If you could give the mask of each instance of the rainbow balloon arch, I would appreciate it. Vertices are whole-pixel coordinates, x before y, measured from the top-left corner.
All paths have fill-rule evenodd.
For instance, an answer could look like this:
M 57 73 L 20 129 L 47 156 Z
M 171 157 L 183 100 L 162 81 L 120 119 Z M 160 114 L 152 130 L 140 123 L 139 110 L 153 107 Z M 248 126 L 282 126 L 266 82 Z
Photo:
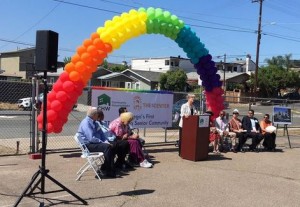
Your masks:
M 115 16 L 112 20 L 107 20 L 103 27 L 99 27 L 96 32 L 91 34 L 90 38 L 84 40 L 82 45 L 77 48 L 76 53 L 71 59 L 71 62 L 66 65 L 64 71 L 59 77 L 53 86 L 47 97 L 47 133 L 60 133 L 68 119 L 68 116 L 77 100 L 82 93 L 83 89 L 92 76 L 92 73 L 96 71 L 98 66 L 102 64 L 107 55 L 120 47 L 123 43 L 132 38 L 144 34 L 161 34 L 175 41 L 183 50 L 194 65 L 205 89 L 206 101 L 207 106 L 214 114 L 214 119 L 224 107 L 224 102 L 222 84 L 220 77 L 217 73 L 217 69 L 211 55 L 197 36 L 195 32 L 175 15 L 172 15 L 169 11 L 165 11 L 160 8 L 151 8 L 141 8 L 137 10 L 132 9 L 127 13 L 123 13 L 119 16 Z M 39 130 L 43 128 L 43 112 L 37 117 Z

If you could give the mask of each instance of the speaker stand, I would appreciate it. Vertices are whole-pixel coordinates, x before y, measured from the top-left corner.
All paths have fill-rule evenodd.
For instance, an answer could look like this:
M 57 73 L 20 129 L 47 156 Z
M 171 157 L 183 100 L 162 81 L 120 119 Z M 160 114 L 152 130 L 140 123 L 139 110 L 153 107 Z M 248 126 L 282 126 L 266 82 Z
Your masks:
M 85 205 L 89 204 L 88 203 L 76 194 L 59 182 L 48 174 L 50 172 L 49 171 L 46 167 L 46 147 L 47 125 L 47 112 L 46 114 L 47 106 L 47 95 L 48 91 L 47 80 L 47 72 L 44 72 L 44 77 L 43 84 L 44 82 L 43 101 L 43 119 L 42 140 L 42 147 L 41 151 L 42 157 L 41 162 L 41 166 L 39 166 L 39 170 L 34 174 L 31 180 L 16 202 L 15 201 L 14 207 L 18 206 L 18 205 L 24 197 L 29 197 L 32 195 L 39 194 L 39 193 L 43 195 L 43 194 L 59 192 L 64 191 L 68 192 L 70 194 Z M 47 178 L 54 183 L 60 187 L 61 187 L 61 190 L 60 190 L 45 192 L 45 178 Z M 39 192 L 34 192 L 37 187 L 41 191 Z M 40 207 L 44 207 L 44 202 L 40 203 Z

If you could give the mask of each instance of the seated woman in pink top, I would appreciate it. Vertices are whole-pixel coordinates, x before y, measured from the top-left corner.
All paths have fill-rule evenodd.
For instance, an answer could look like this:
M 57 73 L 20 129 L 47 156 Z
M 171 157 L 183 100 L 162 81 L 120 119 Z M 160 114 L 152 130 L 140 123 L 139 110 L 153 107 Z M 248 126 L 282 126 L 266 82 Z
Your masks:
M 117 139 L 126 140 L 128 140 L 130 147 L 130 155 L 133 159 L 138 161 L 139 162 L 141 167 L 147 168 L 151 168 L 152 164 L 146 159 L 145 158 L 142 150 L 142 146 L 139 140 L 138 141 L 139 136 L 136 134 L 131 133 L 129 126 L 130 122 L 135 118 L 131 112 L 125 112 L 120 114 L 120 117 L 114 120 L 110 123 L 109 127 L 114 134 L 116 135 Z

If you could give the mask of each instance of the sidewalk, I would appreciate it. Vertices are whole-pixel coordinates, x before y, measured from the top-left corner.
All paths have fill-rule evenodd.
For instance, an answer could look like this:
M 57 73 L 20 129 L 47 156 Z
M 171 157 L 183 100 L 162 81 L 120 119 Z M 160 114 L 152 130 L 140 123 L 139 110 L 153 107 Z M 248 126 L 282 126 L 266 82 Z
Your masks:
M 258 153 L 250 152 L 236 154 L 232 153 L 217 155 L 210 154 L 207 161 L 195 162 L 184 160 L 178 157 L 177 148 L 171 143 L 149 144 L 147 150 L 153 158 L 152 160 L 155 165 L 152 169 L 137 168 L 127 173 L 121 173 L 117 179 L 104 179 L 100 181 L 95 179 L 91 171 L 85 174 L 80 181 L 75 181 L 77 171 L 84 162 L 79 153 L 73 152 L 47 155 L 46 166 L 50 171 L 50 175 L 88 202 L 88 206 L 97 207 L 141 207 L 149 207 L 164 206 L 175 207 L 183 206 L 187 207 L 202 206 L 262 206 L 266 207 L 270 206 L 299 206 L 300 200 L 300 139 L 291 140 L 293 149 L 288 148 L 287 137 L 278 137 L 277 142 L 278 150 L 274 152 L 262 152 Z M 30 160 L 27 155 L 22 156 L 14 156 L 0 157 L 0 207 L 7 207 L 12 206 L 29 182 L 33 174 L 37 171 L 41 160 Z M 51 198 L 51 200 L 44 199 L 46 206 L 80 206 L 81 203 L 64 191 L 57 193 L 46 194 L 44 198 Z M 39 206 L 38 202 L 30 198 L 24 198 L 19 205 L 23 207 Z M 46 179 L 45 191 L 60 189 L 54 184 Z M 64 205 L 62 201 L 75 201 Z M 41 197 L 41 194 L 35 195 Z M 50 201 L 54 203 L 49 205 Z

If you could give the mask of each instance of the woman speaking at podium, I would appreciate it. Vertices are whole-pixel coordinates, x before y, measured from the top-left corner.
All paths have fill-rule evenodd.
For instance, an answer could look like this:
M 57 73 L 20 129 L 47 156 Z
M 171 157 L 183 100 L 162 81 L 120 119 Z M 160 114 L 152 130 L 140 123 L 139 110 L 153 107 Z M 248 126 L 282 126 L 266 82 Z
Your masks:
M 179 150 L 179 154 L 180 156 L 181 144 L 182 131 L 183 121 L 183 117 L 187 117 L 186 118 L 191 115 L 195 115 L 198 114 L 195 107 L 193 103 L 194 103 L 195 95 L 193 94 L 188 94 L 187 97 L 187 102 L 181 106 L 180 114 L 179 129 L 179 144 L 178 142 Z

